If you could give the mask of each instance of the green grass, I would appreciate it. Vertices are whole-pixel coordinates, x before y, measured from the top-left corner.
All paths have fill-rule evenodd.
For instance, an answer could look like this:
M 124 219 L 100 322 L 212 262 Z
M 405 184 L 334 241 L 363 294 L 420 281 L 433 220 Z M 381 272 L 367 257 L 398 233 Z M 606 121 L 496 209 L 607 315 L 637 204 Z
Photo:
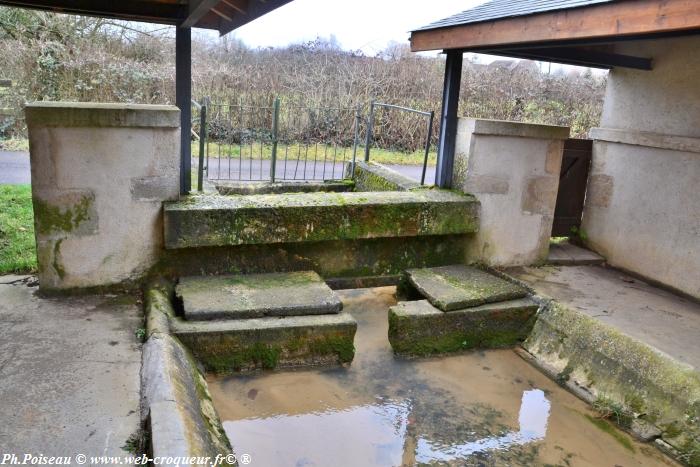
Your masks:
M 24 138 L 12 138 L 8 139 L 0 139 L 0 150 L 9 151 L 20 151 L 29 152 L 29 146 L 28 139 Z
M 282 144 L 278 145 L 278 160 L 284 160 L 286 154 L 289 160 L 294 160 L 298 157 L 312 161 L 316 160 L 332 162 L 335 154 L 336 162 L 342 162 L 344 157 L 347 162 L 352 159 L 352 147 L 339 147 L 335 148 L 331 145 L 316 144 L 307 146 L 296 143 L 288 145 Z M 271 159 L 272 145 L 256 142 L 243 146 L 212 142 L 208 142 L 209 158 L 233 158 L 237 159 L 242 155 L 244 160 L 249 159 L 252 154 L 253 160 L 260 160 L 262 151 L 262 160 Z M 372 148 L 370 154 L 370 160 L 384 164 L 417 165 L 422 165 L 424 154 L 423 150 L 411 152 L 394 151 L 380 148 Z M 436 151 L 430 151 L 428 161 L 428 165 L 435 165 L 437 156 Z M 199 153 L 199 143 L 195 141 L 192 145 L 192 157 L 197 157 Z M 357 160 L 364 160 L 364 146 L 357 146 Z
M 36 271 L 36 257 L 31 190 L 30 185 L 0 185 L 0 245 L 0 274 L 15 273 L 27 273 Z

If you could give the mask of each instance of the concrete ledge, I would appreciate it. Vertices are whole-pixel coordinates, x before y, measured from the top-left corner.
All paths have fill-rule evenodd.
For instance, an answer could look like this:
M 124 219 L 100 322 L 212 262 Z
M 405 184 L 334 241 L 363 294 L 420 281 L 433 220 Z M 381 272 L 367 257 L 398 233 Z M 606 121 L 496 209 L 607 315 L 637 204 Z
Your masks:
M 145 416 L 150 423 L 152 456 L 181 457 L 208 456 L 213 459 L 218 455 L 226 456 L 232 452 L 229 442 L 211 401 L 206 382 L 197 369 L 194 361 L 186 349 L 176 338 L 164 333 L 152 334 L 143 348 L 143 363 L 141 372 L 142 408 Z
M 179 128 L 180 122 L 180 112 L 177 107 L 166 105 L 124 104 L 116 103 L 89 103 L 67 102 L 32 102 L 25 106 L 26 121 L 28 126 L 43 127 L 87 127 L 91 128 L 108 127 Z
M 358 161 L 355 168 L 354 179 L 357 191 L 408 191 L 422 188 L 419 182 L 414 180 L 378 163 L 371 162 Z M 347 176 L 349 177 L 352 171 L 352 165 L 348 163 Z
M 269 194 L 296 193 L 325 192 L 342 192 L 353 191 L 355 185 L 351 180 L 345 181 L 293 181 L 277 182 L 273 183 L 269 182 L 254 182 L 218 181 L 214 183 L 219 194 L 224 195 L 246 195 Z
M 177 339 L 170 335 L 169 320 L 175 313 L 170 300 L 173 290 L 172 284 L 165 281 L 159 281 L 150 285 L 145 295 L 146 322 L 148 339 L 143 348 L 141 376 L 142 417 L 150 427 L 151 456 L 183 457 L 228 455 L 232 452 L 227 436 L 212 404 L 206 381 L 197 368 L 196 363 L 190 353 Z
M 609 128 L 592 128 L 590 131 L 590 137 L 595 140 L 616 143 L 671 150 L 685 152 L 700 153 L 700 138 L 688 137 L 647 132 Z
M 676 449 L 689 465 L 697 465 L 700 459 L 700 374 L 641 342 L 627 336 L 591 317 L 554 302 L 545 302 L 532 331 L 523 346 L 537 361 L 538 365 L 556 373 L 556 379 L 570 387 L 577 387 L 576 393 L 589 393 L 588 399 L 593 400 L 600 409 L 615 413 L 616 422 L 630 431 L 641 424 L 655 428 L 662 440 Z
M 446 312 L 437 309 L 426 300 L 400 302 L 389 310 L 389 340 L 396 354 L 415 356 L 427 356 L 477 348 L 494 348 L 511 347 L 523 341 L 528 335 L 534 323 L 534 317 L 539 305 L 529 298 L 520 299 Z
M 392 237 L 406 237 L 471 233 L 477 231 L 479 203 L 474 197 L 440 190 L 420 190 L 412 192 L 303 193 L 299 194 L 242 196 L 238 197 L 210 196 L 192 196 L 180 202 L 165 203 L 164 214 L 165 244 L 170 249 L 195 247 L 365 239 Z
M 570 127 L 516 122 L 496 120 L 465 118 L 459 120 L 464 120 L 471 133 L 477 135 L 501 136 L 514 137 L 535 138 L 549 140 L 563 140 L 568 138 L 570 133 Z
M 188 322 L 178 318 L 171 320 L 171 327 L 174 333 L 192 352 L 198 360 L 209 371 L 220 374 L 257 369 L 269 369 L 284 367 L 343 364 L 352 361 L 354 354 L 354 346 L 353 342 L 357 324 L 347 312 L 333 315 L 299 316 L 278 318 L 272 317 L 238 320 L 197 322 Z

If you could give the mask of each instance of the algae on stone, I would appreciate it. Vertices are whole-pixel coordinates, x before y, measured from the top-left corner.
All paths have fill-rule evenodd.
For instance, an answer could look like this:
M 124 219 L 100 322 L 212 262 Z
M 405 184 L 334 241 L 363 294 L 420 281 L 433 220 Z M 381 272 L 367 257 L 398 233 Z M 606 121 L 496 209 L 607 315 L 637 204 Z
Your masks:
M 444 311 L 451 311 L 485 304 L 517 299 L 525 297 L 528 293 L 526 289 L 477 268 L 464 265 L 451 265 L 431 268 L 413 269 L 406 270 L 406 280 L 411 284 L 436 307 Z

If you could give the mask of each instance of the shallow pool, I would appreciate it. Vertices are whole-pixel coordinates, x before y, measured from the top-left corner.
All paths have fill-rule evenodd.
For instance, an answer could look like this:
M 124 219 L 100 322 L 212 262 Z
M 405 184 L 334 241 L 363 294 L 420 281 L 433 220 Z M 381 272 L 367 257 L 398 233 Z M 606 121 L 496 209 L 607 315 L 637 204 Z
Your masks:
M 210 380 L 209 385 L 217 409 L 236 453 L 250 455 L 251 466 L 357 466 L 442 465 L 545 465 L 604 466 L 677 465 L 651 446 L 638 443 L 597 416 L 587 405 L 558 386 L 510 350 L 475 352 L 455 356 L 416 360 L 395 358 L 387 340 L 387 310 L 395 303 L 393 287 L 339 291 L 345 307 L 358 321 L 355 359 L 349 368 L 261 373 Z

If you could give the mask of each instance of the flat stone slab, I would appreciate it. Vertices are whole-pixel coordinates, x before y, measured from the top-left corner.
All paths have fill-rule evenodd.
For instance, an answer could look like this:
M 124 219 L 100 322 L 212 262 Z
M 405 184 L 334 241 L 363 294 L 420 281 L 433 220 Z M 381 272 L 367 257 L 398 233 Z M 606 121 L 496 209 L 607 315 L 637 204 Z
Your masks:
M 529 297 L 452 311 L 447 313 L 435 307 L 427 300 L 400 302 L 389 310 L 389 340 L 395 352 L 402 355 L 425 356 L 478 348 L 495 348 L 510 347 L 518 344 L 526 338 L 532 329 L 539 305 Z
M 263 368 L 268 369 L 283 367 L 344 364 L 352 361 L 354 354 L 354 337 L 357 327 L 355 319 L 347 313 L 325 315 L 257 318 L 242 320 L 208 321 L 193 322 L 175 318 L 171 320 L 171 330 L 191 351 L 208 371 L 220 374 Z
M 479 269 L 463 265 L 452 265 L 430 268 L 412 269 L 406 270 L 406 279 L 433 305 L 443 311 L 451 311 L 491 303 L 522 298 L 528 295 L 528 291 L 524 288 Z
M 164 236 L 166 248 L 171 249 L 217 246 L 306 242 L 465 234 L 477 231 L 479 222 L 479 203 L 472 195 L 463 195 L 444 190 L 435 189 L 410 191 L 318 193 L 297 193 L 239 196 L 205 195 L 192 195 L 180 201 L 164 203 Z
M 558 265 L 566 265 L 570 266 L 577 265 L 595 265 L 605 263 L 605 258 L 590 250 L 566 242 L 564 243 L 550 245 L 549 252 L 547 259 L 547 264 Z
M 342 309 L 342 303 L 337 295 L 329 288 L 318 274 L 312 271 L 238 275 L 214 276 L 194 276 L 181 278 L 176 288 L 176 296 L 182 300 L 185 319 L 191 321 L 258 318 L 265 316 L 287 316 L 310 315 L 339 313 Z

